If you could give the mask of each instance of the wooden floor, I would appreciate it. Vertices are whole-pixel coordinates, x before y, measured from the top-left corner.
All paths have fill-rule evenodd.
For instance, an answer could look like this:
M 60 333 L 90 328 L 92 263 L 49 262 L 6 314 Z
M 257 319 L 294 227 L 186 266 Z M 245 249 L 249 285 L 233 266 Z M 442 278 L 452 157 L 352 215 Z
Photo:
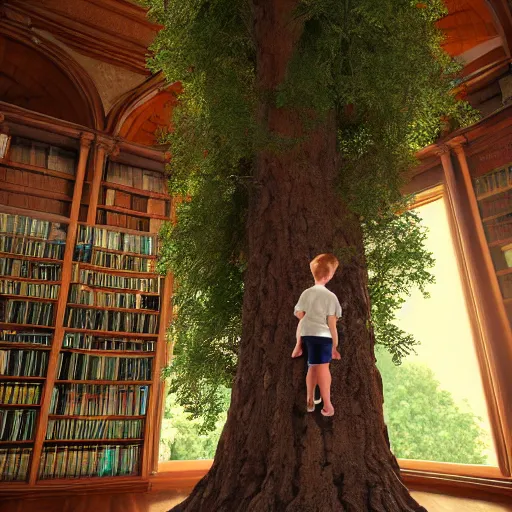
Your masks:
M 109 494 L 111 495 L 100 494 L 96 495 L 92 494 L 80 496 L 26 500 L 14 500 L 0 501 L 0 512 L 165 512 L 182 500 L 185 496 L 169 491 L 168 492 Z M 414 497 L 430 512 L 512 512 L 512 505 L 503 505 L 476 500 L 453 497 L 422 492 L 413 492 Z

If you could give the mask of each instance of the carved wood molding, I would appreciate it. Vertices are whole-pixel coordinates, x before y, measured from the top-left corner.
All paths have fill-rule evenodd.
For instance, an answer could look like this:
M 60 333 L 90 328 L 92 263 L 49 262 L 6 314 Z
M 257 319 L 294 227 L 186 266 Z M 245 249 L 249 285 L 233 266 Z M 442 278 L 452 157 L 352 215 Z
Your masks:
M 11 18 L 28 19 L 30 26 L 41 31 L 46 31 L 73 50 L 89 57 L 118 66 L 139 74 L 150 75 L 146 67 L 146 50 L 161 27 L 147 20 L 145 9 L 124 0 L 75 0 L 71 3 L 67 0 L 5 0 L 4 8 Z

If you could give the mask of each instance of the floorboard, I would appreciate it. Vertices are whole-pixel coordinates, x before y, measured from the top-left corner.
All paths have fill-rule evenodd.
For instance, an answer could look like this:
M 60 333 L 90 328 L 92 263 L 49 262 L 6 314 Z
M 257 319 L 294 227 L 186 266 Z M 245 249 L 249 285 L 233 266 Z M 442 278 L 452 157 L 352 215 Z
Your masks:
M 0 512 L 165 512 L 184 499 L 185 495 L 170 491 L 142 493 L 104 494 L 94 494 L 32 499 L 20 500 L 8 500 L 0 501 Z M 478 500 L 462 498 L 423 492 L 413 492 L 413 497 L 430 512 L 512 512 L 512 505 L 499 504 Z

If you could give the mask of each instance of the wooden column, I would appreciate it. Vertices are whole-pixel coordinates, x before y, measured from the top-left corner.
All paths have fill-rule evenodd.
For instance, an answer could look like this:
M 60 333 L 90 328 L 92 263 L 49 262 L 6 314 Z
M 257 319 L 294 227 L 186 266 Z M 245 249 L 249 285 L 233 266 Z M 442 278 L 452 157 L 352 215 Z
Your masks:
M 91 226 L 96 224 L 96 217 L 100 191 L 104 168 L 107 156 L 118 153 L 118 148 L 113 141 L 105 139 L 100 139 L 96 145 L 96 153 L 93 178 L 91 185 L 89 205 L 87 219 L 87 224 Z
M 159 441 L 162 415 L 162 410 L 158 407 L 161 402 L 162 388 L 165 384 L 161 379 L 160 372 L 163 365 L 166 351 L 166 334 L 171 312 L 172 277 L 169 273 L 165 279 L 161 297 L 160 318 L 158 339 L 155 354 L 153 361 L 153 376 L 151 389 L 147 412 L 144 440 L 144 451 L 141 475 L 145 480 L 153 472 L 158 463 L 158 445 Z
M 476 349 L 481 369 L 488 409 L 496 447 L 499 468 L 505 476 L 509 476 L 511 465 L 510 439 L 512 411 L 506 412 L 506 404 L 512 400 L 511 387 L 507 393 L 503 387 L 507 381 L 500 368 L 504 363 L 508 364 L 510 357 L 506 358 L 504 352 L 495 349 L 500 345 L 506 347 L 509 342 L 510 330 L 508 322 L 505 326 L 499 310 L 504 308 L 500 295 L 496 294 L 495 288 L 492 282 L 496 280 L 492 264 L 490 269 L 486 257 L 490 258 L 486 246 L 485 235 L 479 218 L 477 204 L 471 206 L 469 199 L 469 190 L 472 186 L 469 174 L 465 177 L 457 174 L 454 170 L 450 148 L 445 145 L 440 152 L 447 188 L 449 204 L 453 210 L 465 267 L 468 275 L 468 284 L 474 301 L 481 342 L 476 342 Z M 499 355 L 502 359 L 501 365 L 496 359 Z
M 81 137 L 79 158 L 76 173 L 75 184 L 66 240 L 66 245 L 62 265 L 60 290 L 55 315 L 55 327 L 49 359 L 47 375 L 41 401 L 40 411 L 34 444 L 29 480 L 29 484 L 33 485 L 37 479 L 39 464 L 42 452 L 48 418 L 51 399 L 56 378 L 57 364 L 64 333 L 64 319 L 72 271 L 73 255 L 76 238 L 80 205 L 87 162 L 93 135 L 85 132 Z
M 465 220 L 473 229 L 474 234 L 473 243 L 478 256 L 481 260 L 480 269 L 481 280 L 478 284 L 479 291 L 478 295 L 483 298 L 484 311 L 481 317 L 487 321 L 486 330 L 489 336 L 484 336 L 485 349 L 493 369 L 495 386 L 497 394 L 496 398 L 504 434 L 505 453 L 502 454 L 507 463 L 500 467 L 506 476 L 511 476 L 512 464 L 512 373 L 510 366 L 512 359 L 512 334 L 491 255 L 489 251 L 484 229 L 479 212 L 478 203 L 475 195 L 467 160 L 462 144 L 458 143 L 452 148 L 456 154 L 463 179 L 464 187 L 463 191 L 469 204 L 470 213 Z

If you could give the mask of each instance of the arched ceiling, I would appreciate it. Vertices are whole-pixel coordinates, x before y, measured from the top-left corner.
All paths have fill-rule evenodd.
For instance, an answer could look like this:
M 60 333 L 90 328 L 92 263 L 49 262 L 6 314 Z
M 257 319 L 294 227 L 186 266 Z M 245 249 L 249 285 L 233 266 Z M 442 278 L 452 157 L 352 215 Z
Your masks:
M 444 45 L 445 50 L 453 56 L 459 56 L 479 45 L 499 36 L 499 32 L 494 23 L 493 17 L 485 0 L 444 0 L 450 14 L 439 21 L 438 26 L 442 29 L 445 34 L 446 38 Z
M 444 0 L 449 14 L 438 22 L 438 26 L 445 34 L 444 48 L 448 53 L 462 62 L 465 66 L 464 75 L 473 74 L 489 66 L 506 63 L 510 56 L 510 49 L 512 38 L 512 17 L 506 0 Z
M 92 115 L 78 88 L 67 74 L 49 58 L 37 50 L 15 40 L 0 35 L 0 100 L 12 104 L 57 118 L 69 121 L 86 126 L 94 127 Z
M 123 118 L 118 128 L 113 128 L 116 134 L 129 141 L 138 143 L 144 145 L 153 146 L 158 144 L 158 134 L 172 129 L 171 119 L 173 110 L 177 102 L 177 95 L 181 90 L 181 83 L 175 83 L 163 89 L 157 89 L 152 91 L 141 97 L 134 96 L 133 100 L 124 113 Z

